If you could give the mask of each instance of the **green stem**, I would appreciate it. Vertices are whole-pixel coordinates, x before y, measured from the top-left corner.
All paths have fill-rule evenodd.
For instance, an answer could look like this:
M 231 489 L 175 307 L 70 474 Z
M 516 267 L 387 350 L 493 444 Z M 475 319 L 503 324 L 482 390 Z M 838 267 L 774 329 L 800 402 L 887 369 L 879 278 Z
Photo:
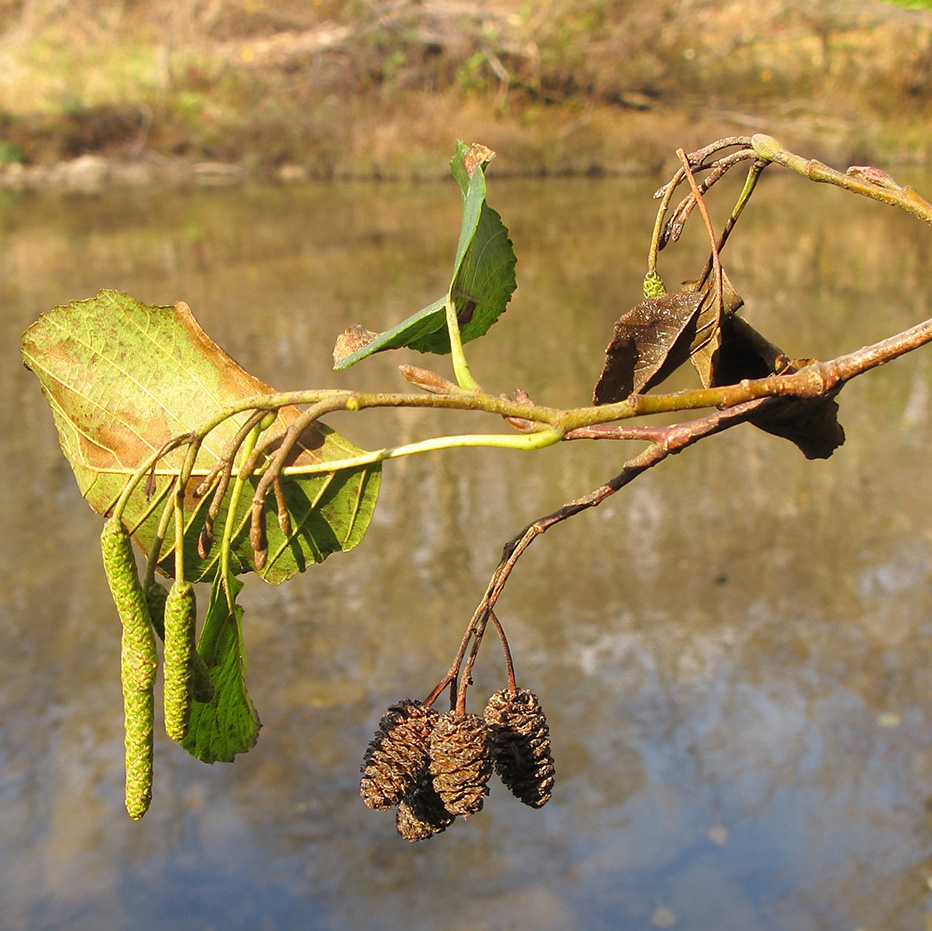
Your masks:
M 185 582 L 184 563 L 184 542 L 185 526 L 184 503 L 184 488 L 181 484 L 179 475 L 179 487 L 174 496 L 174 515 L 175 537 L 174 551 L 175 573 L 175 580 L 179 583 Z
M 147 564 L 143 586 L 144 590 L 154 582 L 156 568 L 160 557 L 161 551 L 168 525 L 174 511 L 174 502 L 170 499 L 163 508 L 155 534 L 147 556 Z
M 350 469 L 411 455 L 447 449 L 484 447 L 530 451 L 547 447 L 562 440 L 565 430 L 553 427 L 528 434 L 473 434 L 444 436 L 363 453 L 357 456 L 334 460 L 328 460 L 305 466 L 288 467 L 282 471 L 285 476 L 329 473 L 345 469 Z
M 243 488 L 248 476 L 241 469 L 237 471 L 230 493 L 230 500 L 222 536 L 220 555 L 220 570 L 222 582 L 230 611 L 235 614 L 235 594 L 232 589 L 231 583 L 232 575 L 230 569 L 230 553 L 234 532 L 236 512 Z M 261 424 L 257 424 L 249 434 L 242 445 L 240 455 L 240 464 L 247 461 L 256 443 L 261 432 Z
M 844 189 L 905 210 L 923 221 L 932 224 L 932 205 L 918 194 L 911 186 L 896 186 L 888 187 L 868 180 L 855 173 L 840 172 L 814 159 L 806 159 L 787 150 L 773 137 L 763 134 L 756 134 L 750 138 L 753 149 L 760 158 L 773 162 L 816 182 L 829 183 Z
M 479 386 L 471 374 L 464 353 L 460 329 L 452 296 L 448 296 L 446 302 L 446 320 L 451 347 L 451 356 L 455 375 L 458 385 L 462 388 L 470 390 L 479 390 Z

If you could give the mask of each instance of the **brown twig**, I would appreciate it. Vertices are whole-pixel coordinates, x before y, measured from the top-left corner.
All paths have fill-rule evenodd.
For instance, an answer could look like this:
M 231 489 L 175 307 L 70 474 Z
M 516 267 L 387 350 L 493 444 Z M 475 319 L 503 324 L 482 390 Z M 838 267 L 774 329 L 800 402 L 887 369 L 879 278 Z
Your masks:
M 229 444 L 226 454 L 217 460 L 192 493 L 194 498 L 200 498 L 208 492 L 213 484 L 222 473 L 226 473 L 226 481 L 228 485 L 236 455 L 248 435 L 266 415 L 267 411 L 254 411 L 239 429 Z
M 650 447 L 626 462 L 621 472 L 605 484 L 586 495 L 565 504 L 561 508 L 530 523 L 503 548 L 502 558 L 493 573 L 485 593 L 469 623 L 456 659 L 447 677 L 435 690 L 437 694 L 450 682 L 455 681 L 469 641 L 473 640 L 473 655 L 477 651 L 487 623 L 516 563 L 534 540 L 555 525 L 598 505 L 643 473 L 671 455 L 680 452 L 703 438 L 720 432 L 747 420 L 750 416 L 772 402 L 767 398 L 746 402 L 692 421 L 658 428 L 658 438 Z
M 498 634 L 503 648 L 509 691 L 514 695 L 517 691 L 517 687 L 512 654 L 503 627 L 501 623 L 493 611 L 489 611 L 489 616 L 493 623 Z
M 712 267 L 715 273 L 715 297 L 719 307 L 719 315 L 723 306 L 723 284 L 722 269 L 713 226 L 704 201 L 702 190 L 696 181 L 684 150 L 678 149 L 677 154 L 683 164 L 683 168 L 691 189 L 693 197 L 703 219 L 710 241 Z M 699 280 L 700 288 L 705 282 L 705 277 Z
M 326 413 L 345 408 L 347 395 L 342 395 L 337 397 L 324 399 L 304 410 L 286 430 L 277 449 L 259 479 L 251 505 L 250 541 L 255 554 L 255 564 L 258 569 L 263 568 L 267 557 L 267 543 L 263 516 L 265 499 L 269 491 L 279 479 L 289 456 L 291 455 L 305 430 Z M 283 504 L 283 498 L 279 498 L 279 505 Z M 278 518 L 281 524 L 281 513 Z
M 686 167 L 692 172 L 708 170 L 708 174 L 699 185 L 699 191 L 704 194 L 732 168 L 743 161 L 758 158 L 753 149 L 746 147 L 739 151 L 731 154 L 709 165 L 697 164 L 693 155 L 680 156 L 683 166 L 675 174 L 672 180 L 660 191 L 668 204 L 672 190 L 686 178 Z M 673 211 L 669 220 L 663 225 L 658 234 L 657 250 L 661 251 L 667 245 L 678 240 L 689 216 L 697 203 L 694 190 L 682 199 Z
M 213 540 L 213 525 L 219 513 L 231 479 L 236 455 L 248 435 L 266 415 L 266 411 L 255 411 L 238 430 L 230 444 L 227 454 L 217 461 L 194 491 L 194 498 L 203 496 L 216 481 L 216 487 L 203 525 L 199 535 L 197 547 L 199 556 L 203 559 L 209 555 Z

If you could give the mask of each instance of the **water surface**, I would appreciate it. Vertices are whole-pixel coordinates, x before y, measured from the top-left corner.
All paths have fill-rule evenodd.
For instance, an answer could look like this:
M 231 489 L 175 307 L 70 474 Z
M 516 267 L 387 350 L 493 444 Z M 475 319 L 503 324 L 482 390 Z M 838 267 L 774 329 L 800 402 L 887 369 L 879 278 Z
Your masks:
M 537 692 L 548 712 L 559 779 L 553 801 L 538 813 L 519 804 L 496 782 L 482 813 L 424 844 L 408 845 L 358 798 L 358 761 L 384 707 L 404 695 L 424 695 L 445 671 L 505 542 L 529 521 L 607 480 L 635 447 L 575 443 L 533 454 L 465 450 L 389 464 L 376 517 L 364 543 L 276 589 L 249 579 L 244 595 L 249 687 L 265 724 L 256 748 L 232 765 L 203 766 L 162 737 L 157 743 L 154 805 L 139 825 L 123 814 L 118 627 L 96 551 L 100 522 L 79 497 L 34 378 L 18 365 L 19 335 L 44 309 L 115 286 L 153 304 L 187 300 L 205 329 L 246 368 L 280 389 L 326 386 L 398 390 L 401 360 L 446 369 L 446 359 L 386 353 L 342 374 L 329 370 L 333 338 L 351 322 L 381 330 L 444 293 L 459 226 L 460 201 L 453 182 L 409 187 L 360 184 L 183 191 L 121 191 L 95 200 L 33 195 L 0 208 L 0 898 L 4 929 L 398 928 L 685 929 L 908 929 L 929 921 L 932 839 L 926 805 L 932 789 L 932 596 L 930 356 L 921 351 L 849 385 L 840 399 L 848 440 L 830 461 L 810 463 L 791 445 L 745 425 L 669 460 L 599 508 L 551 531 L 521 560 L 498 607 L 514 648 L 519 680 Z M 638 300 L 658 179 L 505 181 L 491 173 L 488 189 L 516 244 L 519 290 L 506 316 L 468 351 L 475 375 L 492 391 L 526 390 L 542 404 L 587 404 L 615 318 Z M 791 354 L 828 358 L 928 317 L 929 230 L 894 211 L 794 178 L 767 178 L 726 252 L 728 272 L 747 301 L 747 318 Z M 360 445 L 377 446 L 449 431 L 496 429 L 478 416 L 381 411 L 333 418 L 330 423 Z M 705 248 L 697 227 L 661 266 L 669 282 L 697 274 Z M 476 703 L 503 684 L 498 647 L 489 641 L 476 668 Z

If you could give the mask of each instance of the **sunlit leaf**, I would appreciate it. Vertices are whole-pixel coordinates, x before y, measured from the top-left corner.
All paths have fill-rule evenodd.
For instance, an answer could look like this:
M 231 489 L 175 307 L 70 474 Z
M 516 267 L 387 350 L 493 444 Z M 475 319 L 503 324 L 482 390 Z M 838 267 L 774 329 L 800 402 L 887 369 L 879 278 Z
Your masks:
M 103 515 L 112 507 L 135 469 L 172 437 L 193 430 L 223 408 L 242 399 L 273 392 L 269 386 L 245 371 L 203 332 L 185 303 L 169 307 L 147 306 L 120 292 L 102 291 L 94 298 L 57 308 L 43 315 L 23 336 L 23 361 L 37 376 L 53 414 L 62 449 L 73 470 L 81 492 L 94 510 Z M 379 466 L 312 475 L 300 475 L 300 468 L 357 455 L 361 450 L 320 423 L 304 433 L 281 483 L 291 525 L 287 535 L 280 529 L 274 506 L 267 509 L 268 560 L 259 574 L 269 582 L 280 582 L 333 552 L 351 549 L 363 536 L 376 504 L 380 475 Z M 246 414 L 230 418 L 210 434 L 199 452 L 185 502 L 185 567 L 189 581 L 213 579 L 221 548 L 216 545 L 204 559 L 197 554 L 197 543 L 210 501 L 210 495 L 194 500 L 192 490 L 228 449 Z M 140 484 L 122 516 L 140 546 L 149 549 L 173 479 L 182 462 L 184 450 L 171 452 L 159 465 L 149 496 Z M 251 480 L 241 497 L 234 521 L 231 567 L 235 574 L 256 569 L 248 536 L 248 511 L 255 482 Z M 173 575 L 173 528 L 170 524 L 160 566 Z M 272 430 L 283 431 L 301 412 L 288 406 L 280 411 Z M 222 536 L 227 516 L 226 499 L 214 527 L 215 540 Z
M 451 168 L 464 196 L 464 209 L 450 289 L 445 295 L 387 331 L 376 334 L 347 353 L 362 327 L 352 327 L 342 335 L 334 352 L 335 369 L 344 369 L 378 351 L 400 348 L 412 348 L 419 351 L 446 354 L 451 350 L 446 318 L 446 301 L 452 300 L 464 343 L 484 335 L 505 311 L 516 286 L 515 272 L 516 258 L 505 226 L 498 213 L 487 204 L 484 168 L 494 153 L 482 145 L 468 146 L 458 140 Z
M 204 703 L 192 702 L 187 734 L 181 744 L 192 755 L 206 763 L 231 762 L 236 754 L 248 751 L 255 745 L 261 724 L 258 715 L 245 687 L 245 658 L 242 637 L 242 609 L 234 600 L 244 584 L 236 579 L 232 579 L 231 596 L 235 609 L 231 610 L 220 578 L 214 582 L 203 629 L 198 644 L 198 651 L 208 670 L 215 689 L 211 701 Z

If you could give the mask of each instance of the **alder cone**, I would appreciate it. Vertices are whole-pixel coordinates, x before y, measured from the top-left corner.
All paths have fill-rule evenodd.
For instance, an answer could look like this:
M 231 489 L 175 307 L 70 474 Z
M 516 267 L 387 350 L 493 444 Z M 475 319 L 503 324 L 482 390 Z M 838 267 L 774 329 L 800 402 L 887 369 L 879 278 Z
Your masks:
M 514 693 L 504 689 L 491 696 L 484 713 L 484 718 L 488 725 L 490 753 L 495 768 L 506 787 L 522 802 L 534 808 L 541 808 L 551 797 L 555 773 L 551 750 L 550 734 L 545 715 L 535 694 L 523 688 Z
M 367 806 L 376 810 L 385 811 L 400 803 L 406 794 L 413 790 L 428 767 L 431 732 L 438 714 L 417 700 L 405 699 L 390 706 L 380 720 L 378 729 L 367 747 L 361 769 L 360 794 Z
M 454 820 L 454 816 L 447 811 L 442 800 L 435 790 L 428 771 L 421 776 L 416 786 L 405 795 L 400 804 L 396 813 L 396 828 L 401 837 L 412 843 L 424 840 L 444 831 Z
M 430 772 L 433 778 L 433 786 L 449 814 L 467 817 L 481 810 L 488 791 L 487 783 L 493 770 L 488 745 L 488 727 L 484 719 L 474 714 L 459 715 L 451 711 L 439 716 L 430 739 Z

